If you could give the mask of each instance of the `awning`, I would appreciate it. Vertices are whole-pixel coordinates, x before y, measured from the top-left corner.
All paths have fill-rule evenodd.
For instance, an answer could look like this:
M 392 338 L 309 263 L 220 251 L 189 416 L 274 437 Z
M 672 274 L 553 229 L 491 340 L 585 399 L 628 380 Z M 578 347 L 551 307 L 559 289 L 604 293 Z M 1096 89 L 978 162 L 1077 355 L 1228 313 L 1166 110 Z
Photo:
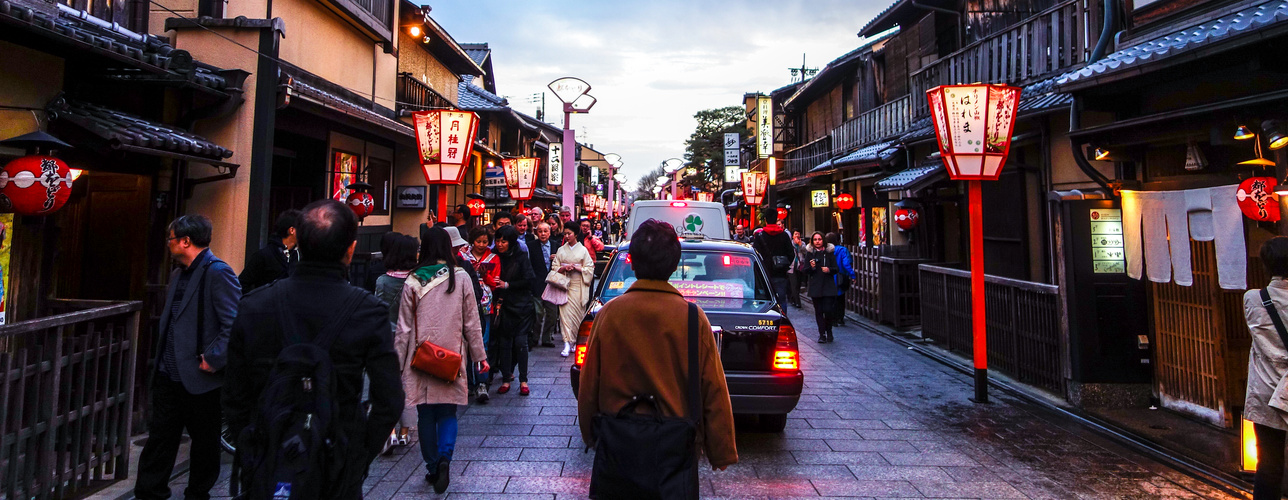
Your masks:
M 535 188 L 534 191 L 533 198 L 548 199 L 557 201 L 561 199 L 560 195 L 548 190 L 541 188 Z
M 401 138 L 414 140 L 415 136 L 414 128 L 398 120 L 389 117 L 361 104 L 351 101 L 336 94 L 322 90 L 316 86 L 304 82 L 297 78 L 292 77 L 288 87 L 289 95 L 297 97 L 334 112 L 399 135 Z
M 232 151 L 202 137 L 171 126 L 143 119 L 139 117 L 100 106 L 79 101 L 57 100 L 48 106 L 51 119 L 72 124 L 105 141 L 110 148 L 124 151 L 179 159 L 235 169 L 239 165 L 222 161 L 234 155 Z
M 875 166 L 890 162 L 895 156 L 902 146 L 893 142 L 882 142 L 863 147 L 846 155 L 833 160 L 833 164 L 837 167 L 858 166 Z
M 879 181 L 875 184 L 874 189 L 879 192 L 898 191 L 918 191 L 940 180 L 947 178 L 947 173 L 941 161 L 935 161 L 925 162 L 918 166 L 906 169 Z

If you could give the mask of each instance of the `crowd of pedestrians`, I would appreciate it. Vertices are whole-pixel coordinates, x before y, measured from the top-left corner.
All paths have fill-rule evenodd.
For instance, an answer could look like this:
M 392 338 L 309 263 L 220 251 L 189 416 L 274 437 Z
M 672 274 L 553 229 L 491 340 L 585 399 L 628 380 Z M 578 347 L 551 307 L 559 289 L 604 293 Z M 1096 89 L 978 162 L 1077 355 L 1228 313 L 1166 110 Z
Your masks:
M 857 278 L 853 265 L 853 260 L 847 248 L 840 244 L 840 236 L 836 233 L 815 232 L 805 241 L 800 231 L 789 232 L 771 212 L 766 214 L 772 219 L 763 227 L 750 229 L 740 224 L 734 227 L 733 240 L 751 244 L 758 254 L 770 277 L 771 286 L 779 303 L 801 308 L 800 294 L 802 285 L 813 302 L 820 343 L 834 342 L 833 326 L 844 326 L 845 294 Z

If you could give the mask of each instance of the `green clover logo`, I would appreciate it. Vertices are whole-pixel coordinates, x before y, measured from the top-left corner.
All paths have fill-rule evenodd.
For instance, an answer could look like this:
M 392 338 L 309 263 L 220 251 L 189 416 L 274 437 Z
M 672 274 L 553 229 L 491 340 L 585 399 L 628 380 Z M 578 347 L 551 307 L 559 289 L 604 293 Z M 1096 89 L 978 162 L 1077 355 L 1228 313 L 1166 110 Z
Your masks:
M 685 229 L 690 232 L 699 232 L 704 225 L 701 217 L 696 214 L 689 214 L 684 221 Z

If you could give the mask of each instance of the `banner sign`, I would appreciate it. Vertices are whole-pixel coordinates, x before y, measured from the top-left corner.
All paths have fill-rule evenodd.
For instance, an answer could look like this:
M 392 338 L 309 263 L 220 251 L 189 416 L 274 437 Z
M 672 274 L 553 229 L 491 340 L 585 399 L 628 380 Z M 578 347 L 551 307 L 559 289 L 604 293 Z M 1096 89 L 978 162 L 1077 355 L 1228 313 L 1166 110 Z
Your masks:
M 757 154 L 758 158 L 766 158 L 771 156 L 773 152 L 772 123 L 772 99 L 768 96 L 760 96 L 757 100 L 757 112 L 758 116 L 756 133 L 757 143 Z
M 562 185 L 562 175 L 563 161 L 562 143 L 550 143 L 548 149 L 548 171 L 547 184 L 553 186 L 558 185 Z

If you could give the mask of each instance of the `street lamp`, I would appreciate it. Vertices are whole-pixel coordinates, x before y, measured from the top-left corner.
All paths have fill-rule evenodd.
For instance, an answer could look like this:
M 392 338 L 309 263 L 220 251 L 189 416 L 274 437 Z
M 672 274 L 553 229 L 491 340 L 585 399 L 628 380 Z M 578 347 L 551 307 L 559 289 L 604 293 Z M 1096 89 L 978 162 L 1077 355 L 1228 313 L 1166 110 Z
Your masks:
M 563 145 L 562 204 L 574 211 L 574 195 L 576 174 L 575 165 L 576 142 L 575 133 L 570 127 L 570 118 L 572 113 L 586 113 L 595 105 L 596 99 L 587 93 L 591 88 L 590 84 L 578 78 L 572 77 L 564 77 L 551 82 L 548 86 L 562 103 L 565 116 L 562 141 Z
M 672 176 L 671 181 L 671 193 L 672 199 L 678 199 L 678 174 L 681 170 L 684 164 L 683 160 L 676 158 L 672 158 L 664 161 L 662 165 L 665 173 Z M 666 181 L 658 181 L 662 183 Z
M 538 158 L 522 157 L 523 158 L 502 159 L 503 172 L 510 197 L 516 201 L 518 210 L 523 211 L 523 201 L 531 199 L 535 185 L 535 179 L 539 162 Z
M 478 126 L 478 117 L 474 112 L 453 110 L 430 110 L 414 112 L 412 116 L 416 135 L 419 160 L 427 184 L 439 186 L 437 214 L 446 214 L 446 185 L 459 185 L 463 179 L 467 162 L 470 158 Z
M 604 160 L 610 164 L 608 179 L 607 200 L 610 214 L 614 213 L 617 198 L 615 190 L 615 175 L 618 168 L 623 164 L 620 155 L 613 153 L 604 155 Z

